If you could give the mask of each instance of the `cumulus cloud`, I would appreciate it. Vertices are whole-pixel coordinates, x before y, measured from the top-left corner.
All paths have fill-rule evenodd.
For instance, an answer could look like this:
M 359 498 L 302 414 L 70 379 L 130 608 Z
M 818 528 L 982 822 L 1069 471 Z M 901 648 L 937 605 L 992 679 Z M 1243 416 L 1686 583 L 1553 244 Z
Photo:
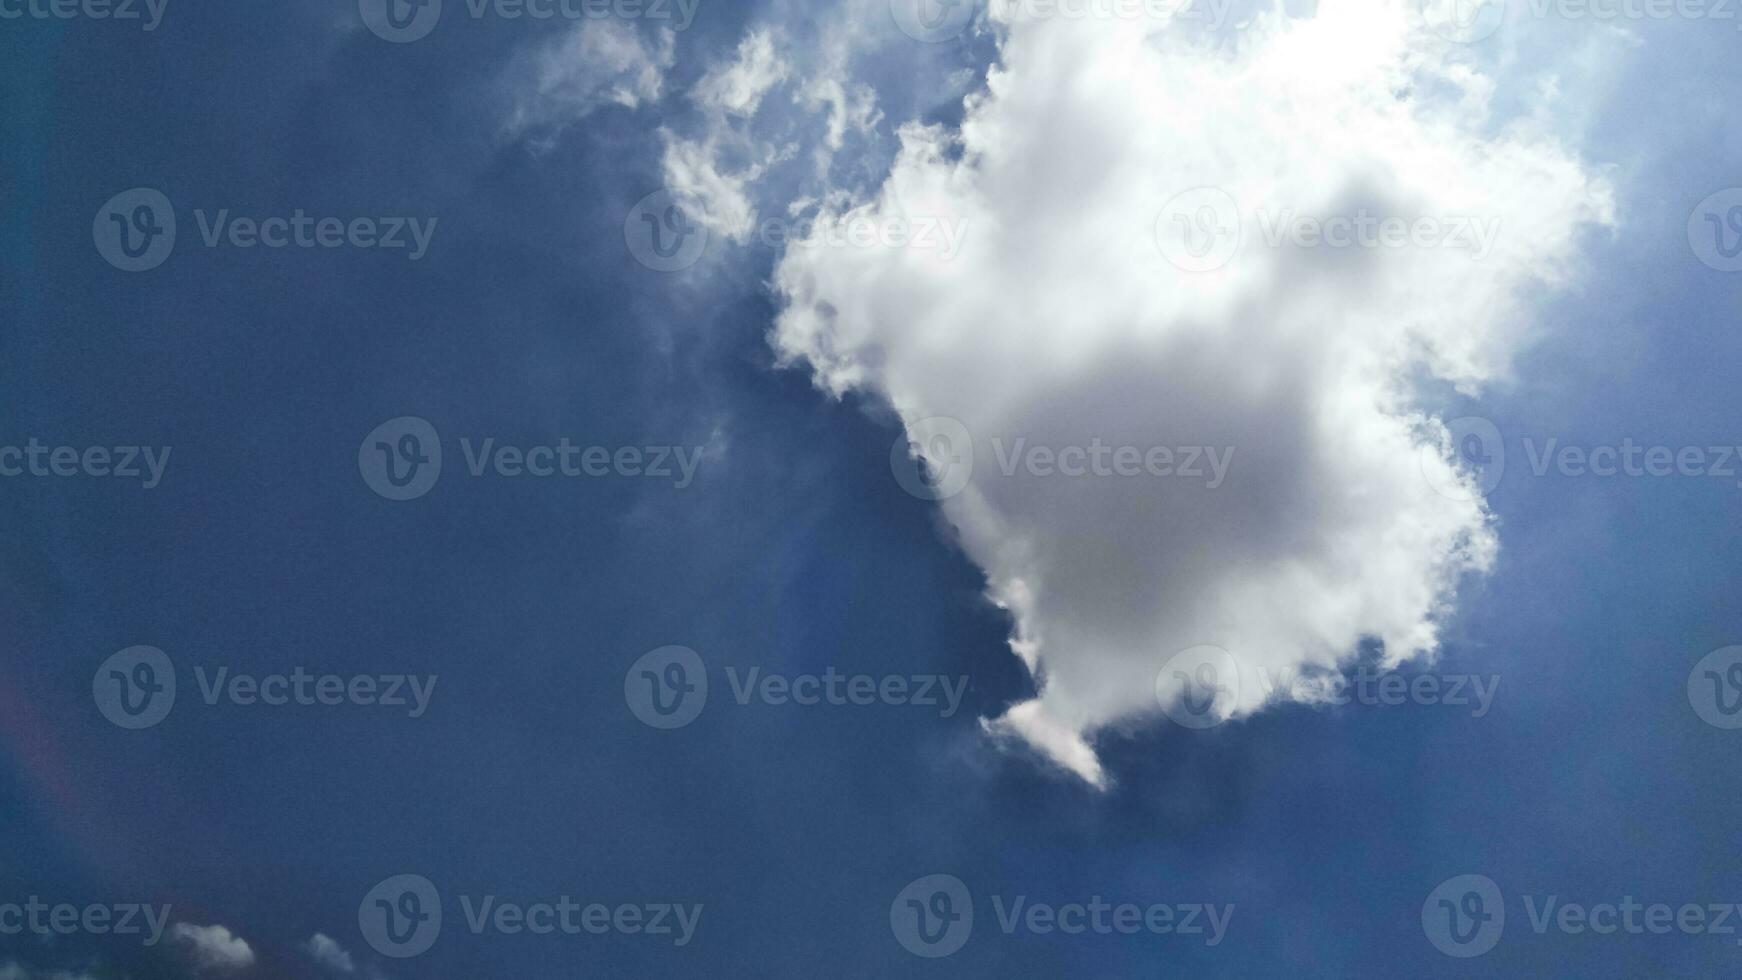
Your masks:
M 786 361 L 806 365 L 827 392 L 875 392 L 902 417 L 933 469 L 962 465 L 923 419 L 951 417 L 971 436 L 972 477 L 940 507 L 1016 624 L 1012 645 L 1036 677 L 1039 695 L 987 724 L 1098 786 L 1107 782 L 1092 743 L 1096 731 L 1147 719 L 1188 693 L 1193 672 L 1163 670 L 1175 654 L 1207 645 L 1225 650 L 1239 672 L 1226 711 L 1246 716 L 1280 694 L 1262 678 L 1334 669 L 1371 641 L 1388 664 L 1434 653 L 1461 578 L 1489 568 L 1499 542 L 1491 515 L 1456 464 L 1445 427 L 1423 407 L 1428 383 L 1473 392 L 1507 374 L 1511 357 L 1532 333 L 1532 299 L 1575 276 L 1581 233 L 1614 221 L 1610 188 L 1538 118 L 1495 119 L 1496 84 L 1399 0 L 1323 0 L 1313 17 L 1258 16 L 1233 37 L 1181 30 L 1163 20 L 1035 18 L 1023 5 L 993 5 L 1001 56 L 957 131 L 909 124 L 900 131 L 901 152 L 880 191 L 843 217 L 880 226 L 954 221 L 966 234 L 954 257 L 887 238 L 851 247 L 788 250 L 775 275 L 785 303 L 772 339 Z M 1008 465 L 1021 447 L 1207 447 L 1232 454 L 1224 478 L 1059 476 L 1056 469 Z M 1489 228 L 1485 249 L 1410 241 L 1337 247 L 1288 229 L 1363 217 Z M 1311 697 L 1309 684 L 1285 686 L 1279 696 Z
M 511 104 L 506 129 L 513 135 L 534 127 L 558 127 L 576 122 L 603 106 L 618 105 L 633 108 L 660 98 L 666 72 L 675 62 L 675 34 L 664 27 L 650 38 L 620 19 L 585 20 L 559 37 L 518 56 L 510 66 L 504 84 L 510 95 Z
M 333 939 L 321 933 L 316 933 L 302 945 L 301 949 L 319 965 L 333 972 L 344 974 L 355 973 L 355 964 L 352 956 Z
M 355 972 L 355 964 L 352 956 L 333 939 L 321 933 L 315 933 L 301 948 L 317 963 L 327 969 L 337 973 L 348 974 Z
M 247 942 L 222 925 L 198 926 L 182 922 L 174 925 L 170 930 L 171 939 L 184 949 L 197 967 L 201 969 L 225 972 L 238 971 L 254 965 L 256 955 Z

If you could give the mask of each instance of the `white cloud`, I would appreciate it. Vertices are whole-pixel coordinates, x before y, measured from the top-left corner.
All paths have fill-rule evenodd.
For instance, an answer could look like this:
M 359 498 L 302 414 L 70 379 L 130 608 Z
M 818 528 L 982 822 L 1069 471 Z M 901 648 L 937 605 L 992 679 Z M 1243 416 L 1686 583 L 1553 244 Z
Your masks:
M 301 947 L 316 963 L 333 972 L 347 974 L 355 973 L 355 964 L 352 956 L 333 939 L 321 933 L 316 933 Z
M 252 966 L 255 961 L 255 954 L 247 942 L 222 925 L 198 926 L 180 922 L 172 926 L 170 933 L 173 940 L 185 948 L 197 967 L 216 971 L 233 972 Z
M 675 36 L 669 29 L 660 29 L 651 41 L 630 24 L 610 19 L 584 21 L 553 42 L 547 42 L 515 58 L 504 82 L 512 102 L 506 127 L 511 134 L 535 127 L 567 125 L 582 119 L 604 105 L 618 105 L 633 108 L 661 97 L 665 72 L 674 64 Z
M 825 76 L 813 80 L 799 96 L 804 104 L 814 109 L 825 107 L 828 111 L 827 132 L 824 139 L 824 146 L 830 153 L 822 156 L 825 163 L 831 154 L 843 147 L 846 135 L 849 131 L 870 132 L 881 119 L 874 93 L 869 87 L 861 85 L 849 87 L 839 78 Z
M 1017 623 L 1013 647 L 1037 676 L 1040 697 L 989 723 L 1095 784 L 1107 781 L 1089 740 L 1097 730 L 1153 716 L 1182 686 L 1159 670 L 1174 653 L 1209 643 L 1230 652 L 1246 678 L 1336 666 L 1376 637 L 1388 663 L 1433 654 L 1460 577 L 1491 565 L 1498 535 L 1482 502 L 1441 496 L 1426 477 L 1457 483 L 1441 425 L 1420 410 L 1424 377 L 1472 391 L 1502 377 L 1532 329 L 1532 297 L 1573 276 L 1581 232 L 1613 221 L 1610 188 L 1535 119 L 1490 119 L 1494 82 L 1424 27 L 1405 0 L 1324 0 L 1313 18 L 1259 17 L 1233 39 L 1129 20 L 1021 20 L 1001 24 L 1001 59 L 958 133 L 910 125 L 901 131 L 902 153 L 865 216 L 939 218 L 966 224 L 959 256 L 898 246 L 789 250 L 775 278 L 787 301 L 773 339 L 785 359 L 808 364 L 829 392 L 865 389 L 883 396 L 909 424 L 935 415 L 961 419 L 975 439 L 975 479 L 941 508 Z M 1002 478 L 992 439 L 1036 445 L 1231 446 L 1237 454 L 1221 487 L 1182 479 Z M 1487 255 L 1445 248 L 1310 248 L 1265 242 L 1262 227 L 1286 214 L 1324 218 L 1367 212 L 1381 216 L 1499 221 Z M 1157 245 L 1157 221 L 1176 194 L 1206 185 L 1224 189 L 1236 204 L 1246 242 L 1225 267 L 1193 274 L 1168 263 Z M 1242 683 L 1234 713 L 1255 712 L 1273 692 L 1261 683 Z
M 765 95 L 788 77 L 789 67 L 774 52 L 771 32 L 759 30 L 748 33 L 738 47 L 735 59 L 713 66 L 691 91 L 691 99 L 704 111 L 706 132 L 699 138 L 682 138 L 668 130 L 661 130 L 666 144 L 663 163 L 666 184 L 691 215 L 710 228 L 740 242 L 748 238 L 757 214 L 749 189 L 774 165 L 788 158 L 795 150 L 754 136 L 750 128 Z
M 734 169 L 722 161 L 722 134 L 716 133 L 700 141 L 674 138 L 666 132 L 666 146 L 662 161 L 666 185 L 689 213 L 711 229 L 741 241 L 748 237 L 754 226 L 757 212 L 748 187 L 759 179 L 777 155 L 765 149 L 760 158 Z
M 754 115 L 764 95 L 773 87 L 786 79 L 790 67 L 775 53 L 773 36 L 766 30 L 757 30 L 749 33 L 740 43 L 735 60 L 712 67 L 695 87 L 691 96 L 702 106 L 718 108 L 735 115 L 746 116 Z
M 739 243 L 748 239 L 764 204 L 796 215 L 795 201 L 810 193 L 815 200 L 831 196 L 833 189 L 827 186 L 833 162 L 853 137 L 869 141 L 882 118 L 872 87 L 850 80 L 852 58 L 863 44 L 862 21 L 868 14 L 862 2 L 818 9 L 811 5 L 786 11 L 787 19 L 811 23 L 818 40 L 791 50 L 776 50 L 788 35 L 784 29 L 765 27 L 748 30 L 731 59 L 712 66 L 689 94 L 701 111 L 701 124 L 660 131 L 665 143 L 663 166 L 665 184 L 696 220 Z M 811 174 L 797 175 L 782 170 L 808 146 Z M 871 4 L 871 12 L 888 17 L 888 8 Z

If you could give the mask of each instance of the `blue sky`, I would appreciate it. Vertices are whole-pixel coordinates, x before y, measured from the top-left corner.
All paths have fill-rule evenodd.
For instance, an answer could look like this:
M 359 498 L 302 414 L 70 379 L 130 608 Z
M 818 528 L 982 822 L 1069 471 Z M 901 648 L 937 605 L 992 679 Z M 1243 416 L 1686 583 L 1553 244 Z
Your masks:
M 1057 660 L 1037 679 L 1010 650 L 1013 614 L 993 602 L 969 511 L 912 496 L 890 473 L 900 384 L 832 393 L 770 333 L 798 303 L 790 275 L 846 283 L 854 271 L 784 265 L 781 250 L 715 226 L 701 262 L 671 275 L 638 262 L 623 233 L 645 195 L 674 184 L 673 144 L 704 142 L 723 170 L 768 164 L 749 194 L 762 217 L 831 192 L 872 199 L 897 161 L 901 122 L 957 125 L 1002 50 L 995 25 L 934 45 L 900 36 L 887 5 L 702 4 L 647 88 L 546 105 L 534 97 L 537 55 L 577 25 L 468 17 L 455 3 L 427 39 L 395 44 L 372 35 L 348 0 L 298 0 L 264 9 L 171 1 L 157 29 L 81 16 L 0 20 L 0 446 L 171 447 L 162 478 L 0 477 L 0 820 L 0 933 L 6 903 L 169 904 L 171 921 L 228 935 L 1 934 L 0 977 L 637 976 L 1725 976 L 1737 971 L 1737 936 L 1596 934 L 1531 924 L 1543 901 L 1723 906 L 1742 901 L 1742 862 L 1733 853 L 1739 732 L 1707 723 L 1689 701 L 1690 671 L 1741 637 L 1736 478 L 1533 474 L 1541 445 L 1737 446 L 1740 274 L 1714 270 L 1689 245 L 1688 220 L 1711 194 L 1742 184 L 1734 21 L 1681 18 L 1624 25 L 1518 19 L 1474 48 L 1495 81 L 1494 117 L 1529 117 L 1549 67 L 1563 79 L 1548 138 L 1613 189 L 1613 220 L 1580 229 L 1559 283 L 1518 287 L 1531 329 L 1480 387 L 1432 377 L 1412 390 L 1425 413 L 1491 419 L 1504 443 L 1507 469 L 1485 504 L 1499 546 L 1489 571 L 1462 576 L 1438 619 L 1437 648 L 1397 671 L 1498 683 L 1489 710 L 1443 703 L 1271 704 L 1202 731 L 1110 708 L 1082 725 L 1103 785 L 992 721 L 1085 666 Z M 435 219 L 428 249 L 205 247 L 200 221 L 230 215 Z M 543 936 L 468 929 L 462 901 L 702 906 L 691 941 L 627 931 Z M 651 474 L 535 480 L 469 472 L 467 452 L 493 444 L 700 451 L 693 484 Z M 393 705 L 262 705 L 200 695 L 214 672 L 267 677 L 301 668 L 313 675 L 439 678 L 420 717 Z M 1061 933 L 999 923 L 1015 895 L 1030 903 L 1233 907 L 1225 935 Z M 749 672 L 965 680 L 959 711 L 911 703 L 801 705 L 733 694 Z M 116 194 L 143 186 L 175 202 L 177 244 L 162 266 L 132 274 L 106 262 L 92 228 Z M 428 420 L 444 449 L 441 480 L 415 501 L 386 500 L 358 472 L 371 430 L 402 416 Z M 441 936 L 414 958 L 384 956 L 361 927 L 358 905 L 384 880 L 409 873 L 434 883 L 445 911 Z M 1503 896 L 1505 935 L 1478 957 L 1445 956 L 1423 926 L 1423 907 L 1444 881 L 1485 875 Z M 174 662 L 175 710 L 137 732 L 113 724 L 92 692 L 111 654 L 144 645 Z M 909 884 L 933 874 L 959 878 L 974 905 L 972 936 L 949 957 L 914 956 L 890 918 Z M 673 644 L 697 652 L 710 684 L 705 710 L 672 731 L 643 724 L 633 708 L 637 658 Z M 796 95 L 850 22 L 848 83 L 872 90 L 880 117 L 851 125 L 835 158 L 813 168 L 820 128 Z M 755 30 L 772 30 L 790 74 L 747 117 L 693 95 Z M 1371 640 L 1341 652 L 1349 678 L 1383 660 Z M 625 35 L 658 52 L 660 25 L 630 19 Z M 894 334 L 858 365 L 904 359 Z M 517 130 L 504 121 L 529 105 L 542 121 Z M 961 370 L 967 389 L 998 360 Z M 345 956 L 310 953 L 318 934 Z

